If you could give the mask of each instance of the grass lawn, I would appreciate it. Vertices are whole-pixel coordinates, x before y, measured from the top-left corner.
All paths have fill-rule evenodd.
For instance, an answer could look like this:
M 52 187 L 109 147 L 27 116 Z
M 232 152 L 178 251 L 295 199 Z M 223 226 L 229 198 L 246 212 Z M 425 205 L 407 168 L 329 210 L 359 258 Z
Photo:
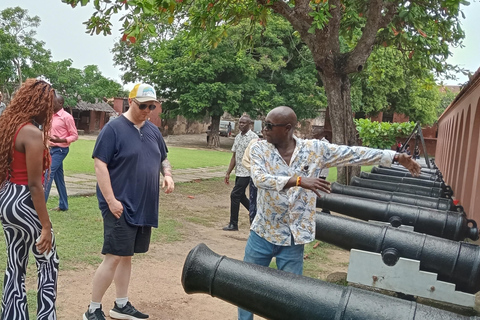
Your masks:
M 169 147 L 168 158 L 174 169 L 198 168 L 228 165 L 232 156 L 230 152 L 225 152 L 213 150 L 204 150 L 190 149 L 175 147 Z M 95 141 L 89 140 L 76 140 L 70 147 L 68 156 L 64 159 L 64 167 L 66 174 L 79 173 L 87 173 L 94 174 L 94 162 L 92 158 L 92 154 L 95 143 Z

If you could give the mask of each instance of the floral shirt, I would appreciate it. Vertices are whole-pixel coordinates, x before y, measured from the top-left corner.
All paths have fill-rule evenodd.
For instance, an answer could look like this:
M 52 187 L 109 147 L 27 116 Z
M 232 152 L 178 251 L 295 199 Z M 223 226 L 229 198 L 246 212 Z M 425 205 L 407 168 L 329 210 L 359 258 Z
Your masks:
M 313 191 L 297 187 L 293 187 L 283 190 L 285 186 L 291 177 L 319 177 L 320 172 L 324 168 L 352 165 L 367 165 L 380 164 L 386 166 L 390 166 L 396 151 L 374 149 L 362 147 L 353 147 L 336 145 L 320 140 L 304 140 L 294 137 L 296 141 L 296 146 L 292 155 L 290 164 L 287 164 L 273 145 L 264 140 L 254 143 L 251 149 L 251 170 L 253 182 L 258 187 L 257 204 L 257 213 L 250 229 L 274 245 L 287 246 L 292 245 L 292 237 L 295 244 L 305 244 L 315 240 L 315 225 L 316 195 Z
M 245 151 L 247 147 L 252 139 L 259 139 L 258 135 L 253 132 L 250 129 L 247 133 L 243 134 L 239 133 L 235 138 L 234 143 L 232 147 L 232 151 L 235 152 L 235 160 L 236 162 L 235 173 L 237 177 L 250 177 L 250 171 L 243 166 L 242 161 Z

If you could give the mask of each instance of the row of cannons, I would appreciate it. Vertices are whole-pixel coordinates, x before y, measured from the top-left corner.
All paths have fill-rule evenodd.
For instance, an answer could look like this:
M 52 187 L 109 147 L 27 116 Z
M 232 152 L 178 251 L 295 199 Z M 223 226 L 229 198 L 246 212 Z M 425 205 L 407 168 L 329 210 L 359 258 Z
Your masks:
M 370 173 L 362 173 L 360 178 L 353 178 L 350 186 L 332 183 L 332 192 L 317 199 L 317 207 L 327 209 L 356 219 L 321 213 L 316 214 L 316 238 L 351 251 L 347 277 L 348 282 L 387 290 L 405 295 L 417 296 L 470 308 L 475 306 L 475 295 L 480 289 L 480 247 L 464 240 L 479 240 L 479 233 L 476 222 L 468 218 L 462 207 L 454 204 L 453 191 L 444 181 L 438 169 L 422 168 L 421 176 L 413 178 L 405 168 L 394 165 L 390 168 L 374 167 Z M 341 286 L 306 277 L 247 263 L 216 254 L 202 243 L 190 252 L 185 262 L 182 277 L 182 285 L 187 293 L 207 293 L 269 319 L 468 319 L 480 319 L 476 316 L 466 316 L 352 286 Z

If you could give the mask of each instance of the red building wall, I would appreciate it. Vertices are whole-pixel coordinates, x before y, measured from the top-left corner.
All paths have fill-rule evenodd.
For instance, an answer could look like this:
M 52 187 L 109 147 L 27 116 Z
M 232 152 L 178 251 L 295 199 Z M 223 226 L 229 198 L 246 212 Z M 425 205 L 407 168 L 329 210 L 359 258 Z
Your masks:
M 480 68 L 467 85 L 459 94 L 438 120 L 438 137 L 435 161 L 443 174 L 445 182 L 451 186 L 454 192 L 454 196 L 464 208 L 469 218 L 480 221 L 480 198 L 478 195 L 480 192 L 480 146 L 479 142 L 480 128 Z

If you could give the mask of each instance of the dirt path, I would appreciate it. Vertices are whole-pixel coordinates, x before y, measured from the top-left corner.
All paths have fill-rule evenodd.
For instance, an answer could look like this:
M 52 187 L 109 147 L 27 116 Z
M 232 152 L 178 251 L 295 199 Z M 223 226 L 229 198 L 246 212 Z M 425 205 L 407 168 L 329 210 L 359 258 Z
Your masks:
M 223 319 L 237 319 L 237 310 L 236 306 L 205 294 L 185 294 L 181 284 L 181 275 L 184 262 L 189 251 L 200 243 L 204 243 L 212 250 L 218 254 L 241 260 L 249 230 L 246 210 L 242 208 L 240 214 L 240 232 L 227 232 L 220 230 L 228 220 L 229 212 L 231 186 L 224 188 L 224 184 L 219 191 L 209 195 L 202 194 L 192 199 L 181 193 L 174 193 L 165 198 L 161 195 L 160 210 L 176 208 L 175 217 L 182 225 L 183 240 L 171 243 L 153 244 L 148 253 L 134 258 L 129 297 L 137 308 L 150 314 L 150 319 L 200 320 Z M 81 269 L 72 271 L 60 271 L 57 306 L 59 319 L 80 319 L 90 300 L 92 278 L 97 266 L 86 266 Z M 332 258 L 325 265 L 322 277 L 326 277 L 330 272 L 346 271 L 348 252 L 332 249 L 329 254 Z M 171 146 L 186 146 L 196 148 L 204 148 L 204 135 L 191 135 L 187 136 L 170 136 L 167 143 Z M 105 314 L 112 306 L 115 298 L 114 285 L 111 285 L 103 300 Z M 190 223 L 193 216 L 202 218 L 206 223 Z M 223 137 L 222 146 L 228 145 L 232 139 Z M 226 146 L 227 151 L 232 146 Z

